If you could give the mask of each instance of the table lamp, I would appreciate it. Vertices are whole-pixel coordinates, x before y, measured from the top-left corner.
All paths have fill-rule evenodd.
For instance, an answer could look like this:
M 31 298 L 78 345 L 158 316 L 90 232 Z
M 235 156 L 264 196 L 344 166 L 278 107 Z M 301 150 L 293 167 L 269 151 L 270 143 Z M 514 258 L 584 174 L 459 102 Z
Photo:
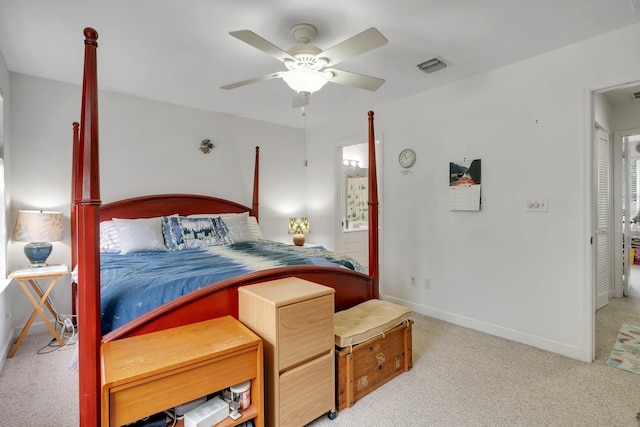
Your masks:
M 301 217 L 297 218 L 289 218 L 289 234 L 294 234 L 293 239 L 293 243 L 298 246 L 303 246 L 305 242 L 305 238 L 304 234 L 310 233 L 310 226 L 309 221 L 307 217 Z
M 46 261 L 52 250 L 52 246 L 51 242 L 63 240 L 63 217 L 61 212 L 56 212 L 39 210 L 19 210 L 12 238 L 15 241 L 24 242 L 28 242 L 23 249 L 30 262 L 29 267 L 38 267 L 46 265 Z

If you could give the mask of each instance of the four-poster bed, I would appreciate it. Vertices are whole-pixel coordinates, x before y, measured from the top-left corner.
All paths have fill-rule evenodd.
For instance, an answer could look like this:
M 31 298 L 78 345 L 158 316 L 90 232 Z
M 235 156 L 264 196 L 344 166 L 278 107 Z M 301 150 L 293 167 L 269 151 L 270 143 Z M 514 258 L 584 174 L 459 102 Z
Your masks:
M 378 210 L 373 112 L 368 113 L 369 149 L 369 275 L 344 268 L 322 265 L 304 265 L 270 268 L 233 277 L 202 287 L 155 308 L 103 335 L 101 324 L 101 277 L 100 222 L 116 219 L 137 219 L 177 215 L 240 213 L 248 212 L 252 216 L 258 217 L 258 191 L 259 151 L 257 146 L 252 207 L 213 197 L 178 194 L 144 196 L 101 205 L 98 148 L 97 31 L 88 27 L 84 31 L 85 39 L 85 55 L 80 124 L 74 123 L 72 196 L 71 215 L 72 265 L 77 268 L 77 293 L 74 297 L 80 338 L 78 347 L 79 373 L 80 424 L 84 426 L 97 425 L 100 415 L 101 401 L 100 348 L 103 343 L 229 315 L 238 318 L 238 287 L 293 276 L 330 287 L 335 289 L 335 310 L 343 310 L 370 299 L 378 298 Z

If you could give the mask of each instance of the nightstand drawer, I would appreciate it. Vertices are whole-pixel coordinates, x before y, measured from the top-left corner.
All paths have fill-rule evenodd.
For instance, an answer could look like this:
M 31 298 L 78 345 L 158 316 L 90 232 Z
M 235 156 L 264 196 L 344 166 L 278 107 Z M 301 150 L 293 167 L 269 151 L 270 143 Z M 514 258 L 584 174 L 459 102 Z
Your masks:
M 289 371 L 280 376 L 280 394 L 287 397 L 282 399 L 280 410 L 280 426 L 301 426 L 307 424 L 325 412 L 327 407 L 333 406 L 334 395 L 333 382 L 327 380 L 327 374 L 333 372 L 334 364 L 333 352 L 331 351 L 327 354 Z M 313 383 L 313 387 L 308 386 Z
M 333 348 L 334 327 L 333 322 L 333 293 L 282 307 L 279 310 L 279 342 L 280 348 L 278 352 L 280 371 L 284 371 L 288 368 L 317 356 Z
M 335 414 L 334 337 L 334 289 L 295 277 L 288 277 L 267 282 L 239 287 L 239 319 L 264 339 L 265 365 L 265 417 L 267 426 L 296 427 L 305 425 L 323 414 L 330 413 Z

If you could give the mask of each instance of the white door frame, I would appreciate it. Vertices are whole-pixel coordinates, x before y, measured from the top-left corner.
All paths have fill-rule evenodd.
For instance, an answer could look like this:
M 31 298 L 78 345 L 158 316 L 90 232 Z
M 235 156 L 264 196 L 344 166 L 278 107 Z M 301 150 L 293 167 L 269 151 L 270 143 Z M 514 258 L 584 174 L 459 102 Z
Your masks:
M 607 85 L 602 86 L 584 87 L 583 93 L 584 107 L 584 117 L 583 128 L 585 132 L 582 146 L 580 148 L 583 160 L 585 191 L 583 199 L 584 212 L 586 212 L 584 224 L 585 238 L 581 247 L 581 255 L 584 267 L 579 278 L 584 285 L 578 297 L 582 307 L 581 314 L 583 325 L 580 338 L 582 351 L 581 360 L 588 362 L 595 361 L 595 299 L 594 248 L 592 244 L 595 228 L 594 219 L 596 179 L 597 175 L 594 170 L 595 112 L 595 94 L 630 85 L 637 85 L 640 80 L 640 76 L 636 75 L 622 81 L 618 80 Z

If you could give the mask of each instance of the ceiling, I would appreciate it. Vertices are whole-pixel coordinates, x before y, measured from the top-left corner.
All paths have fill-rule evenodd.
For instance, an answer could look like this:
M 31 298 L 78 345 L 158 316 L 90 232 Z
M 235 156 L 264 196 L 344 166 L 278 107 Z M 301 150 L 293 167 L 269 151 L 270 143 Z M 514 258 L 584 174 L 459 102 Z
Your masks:
M 404 0 L 397 2 L 386 0 L 187 0 L 0 0 L 0 50 L 10 71 L 66 82 L 79 84 L 82 78 L 83 28 L 90 25 L 99 32 L 99 88 L 161 101 L 297 127 L 321 125 L 345 115 L 362 113 L 381 105 L 532 56 L 640 22 L 640 0 Z M 331 83 L 312 95 L 304 119 L 299 109 L 291 107 L 293 93 L 280 78 L 229 90 L 219 89 L 223 85 L 284 70 L 283 63 L 229 35 L 230 31 L 249 29 L 286 51 L 296 43 L 289 30 L 297 23 L 310 23 L 317 27 L 319 35 L 311 42 L 324 50 L 370 27 L 376 27 L 389 41 L 386 45 L 342 62 L 336 68 L 382 78 L 387 80 L 375 93 Z M 435 56 L 441 56 L 450 66 L 431 74 L 422 73 L 416 65 Z

